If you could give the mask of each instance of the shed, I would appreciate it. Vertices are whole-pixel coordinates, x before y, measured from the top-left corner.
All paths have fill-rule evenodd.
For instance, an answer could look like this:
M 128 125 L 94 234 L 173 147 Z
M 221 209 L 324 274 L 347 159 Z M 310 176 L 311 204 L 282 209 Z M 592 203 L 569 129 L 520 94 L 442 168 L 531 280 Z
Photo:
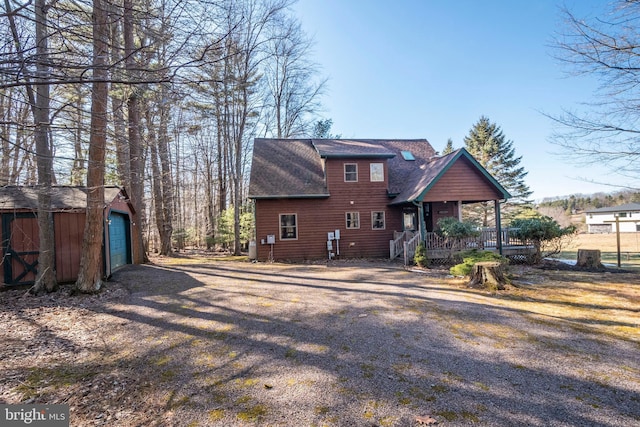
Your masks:
M 0 218 L 1 242 L 0 279 L 7 286 L 34 283 L 38 268 L 39 240 L 37 214 L 38 189 L 34 186 L 0 186 Z M 72 282 L 77 279 L 79 271 L 85 223 L 87 191 L 86 187 L 69 186 L 53 186 L 52 190 L 51 207 L 53 211 L 56 277 L 59 283 Z M 115 186 L 106 186 L 105 190 L 103 252 L 103 263 L 104 277 L 109 277 L 116 269 L 137 259 L 132 252 L 132 228 L 135 224 L 135 211 L 125 190 Z

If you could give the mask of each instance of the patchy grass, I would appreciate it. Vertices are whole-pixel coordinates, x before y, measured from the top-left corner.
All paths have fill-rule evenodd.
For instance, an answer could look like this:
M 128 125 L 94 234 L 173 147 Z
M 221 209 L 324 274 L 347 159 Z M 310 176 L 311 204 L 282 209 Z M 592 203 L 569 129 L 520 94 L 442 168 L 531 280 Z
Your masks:
M 50 392 L 63 388 L 70 387 L 77 383 L 91 378 L 98 373 L 94 371 L 85 371 L 73 366 L 64 365 L 55 367 L 31 368 L 27 377 L 17 388 L 25 400 L 40 395 L 45 389 Z
M 588 234 L 584 233 L 576 236 L 573 240 L 556 258 L 563 259 L 576 260 L 578 249 L 596 249 L 601 251 L 602 263 L 608 264 L 617 265 L 617 238 L 615 233 L 605 234 Z M 620 233 L 621 268 L 636 271 L 640 271 L 640 233 Z

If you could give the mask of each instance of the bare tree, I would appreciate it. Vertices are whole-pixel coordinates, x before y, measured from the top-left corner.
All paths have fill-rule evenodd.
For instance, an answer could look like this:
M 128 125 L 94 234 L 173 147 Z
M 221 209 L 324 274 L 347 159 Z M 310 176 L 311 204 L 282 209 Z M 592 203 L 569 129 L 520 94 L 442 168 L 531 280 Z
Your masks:
M 17 47 L 16 54 L 16 66 L 32 69 L 34 75 L 25 74 L 23 78 L 23 83 L 32 112 L 34 123 L 34 138 L 37 158 L 38 188 L 38 199 L 37 220 L 39 228 L 39 245 L 38 268 L 35 283 L 32 290 L 35 294 L 44 291 L 52 292 L 57 288 L 53 226 L 53 217 L 51 209 L 51 186 L 53 179 L 53 161 L 49 139 L 50 129 L 49 107 L 50 101 L 48 80 L 49 76 L 48 36 L 47 7 L 44 0 L 35 0 L 34 7 L 35 41 L 35 55 L 27 57 L 28 51 L 27 47 L 23 45 L 19 35 L 13 9 L 9 0 L 5 0 L 5 10 L 13 40 Z
M 268 40 L 268 46 L 264 77 L 266 89 L 266 104 L 265 113 L 267 133 L 273 134 L 276 138 L 289 138 L 297 136 L 308 135 L 313 127 L 313 120 L 320 107 L 320 98 L 326 85 L 326 79 L 318 79 L 319 66 L 310 60 L 312 41 L 306 37 L 299 22 L 291 17 L 285 17 L 281 25 L 274 26 L 273 33 Z
M 583 105 L 580 112 L 567 110 L 562 115 L 549 117 L 560 126 L 552 140 L 566 151 L 572 160 L 584 163 L 605 165 L 613 173 L 630 178 L 631 187 L 640 188 L 640 129 L 638 125 L 640 116 L 640 36 L 640 2 L 617 0 L 601 16 L 590 19 L 582 19 L 566 8 L 562 12 L 565 19 L 565 31 L 558 35 L 555 47 L 556 57 L 568 67 L 572 74 L 596 77 L 600 84 L 595 93 L 594 101 Z
M 87 205 L 86 218 L 79 275 L 75 285 L 77 290 L 84 293 L 91 293 L 99 291 L 102 285 L 102 250 L 104 199 L 104 168 L 107 126 L 108 82 L 108 35 L 107 4 L 102 0 L 93 0 L 93 76 L 91 110 L 91 125 L 88 161 L 89 165 L 87 177 Z

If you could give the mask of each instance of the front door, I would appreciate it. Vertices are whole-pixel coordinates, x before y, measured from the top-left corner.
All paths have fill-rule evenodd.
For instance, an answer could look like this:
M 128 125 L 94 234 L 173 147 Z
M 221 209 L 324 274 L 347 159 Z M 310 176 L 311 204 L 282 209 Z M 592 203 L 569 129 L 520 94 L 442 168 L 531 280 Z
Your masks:
M 417 213 L 417 208 L 403 208 L 403 231 L 417 231 L 419 226 L 417 218 L 418 218 Z
M 4 282 L 8 284 L 29 284 L 35 282 L 36 277 L 39 252 L 39 232 L 36 215 L 32 213 L 19 213 L 17 214 L 7 214 L 3 215 L 2 244 L 2 251 L 4 270 Z

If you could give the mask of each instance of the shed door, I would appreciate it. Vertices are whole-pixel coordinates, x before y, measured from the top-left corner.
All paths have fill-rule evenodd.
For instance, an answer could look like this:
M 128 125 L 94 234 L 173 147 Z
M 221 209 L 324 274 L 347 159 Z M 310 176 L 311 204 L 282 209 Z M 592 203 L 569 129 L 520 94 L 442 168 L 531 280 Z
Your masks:
M 129 225 L 129 218 L 124 214 L 112 211 L 109 215 L 109 251 L 111 271 L 112 272 L 119 267 L 131 263 L 131 259 Z
M 36 277 L 39 252 L 39 230 L 35 214 L 22 213 L 20 214 L 7 214 L 3 215 L 2 228 L 2 250 L 4 270 L 4 281 L 8 284 L 27 284 L 35 282 Z

